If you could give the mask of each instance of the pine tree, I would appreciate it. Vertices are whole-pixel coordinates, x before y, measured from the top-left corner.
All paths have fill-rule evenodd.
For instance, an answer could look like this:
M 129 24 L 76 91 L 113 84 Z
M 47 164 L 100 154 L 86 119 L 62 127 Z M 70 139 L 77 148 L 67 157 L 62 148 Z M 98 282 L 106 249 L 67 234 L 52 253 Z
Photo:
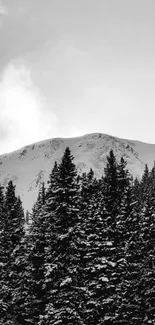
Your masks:
M 83 215 L 85 209 L 87 212 L 87 208 L 90 201 L 96 192 L 96 195 L 99 190 L 99 183 L 95 177 L 94 178 L 94 173 L 92 169 L 89 169 L 91 170 L 87 173 L 83 173 L 81 177 L 80 184 L 81 182 L 80 199 L 80 210 L 83 211 Z
M 82 198 L 84 198 L 81 213 L 83 213 L 83 218 L 81 218 L 81 222 L 83 233 L 81 245 L 82 256 L 83 286 L 85 289 L 85 295 L 84 304 L 86 307 L 84 311 L 84 319 L 87 324 L 116 324 L 118 320 L 117 304 L 119 300 L 117 296 L 118 295 L 121 279 L 121 271 L 125 270 L 125 264 L 123 259 L 125 247 L 123 239 L 126 234 L 125 220 L 118 215 L 119 211 L 119 207 L 123 204 L 122 201 L 130 182 L 129 172 L 125 169 L 126 164 L 122 157 L 119 166 L 117 163 L 112 151 L 111 150 L 109 158 L 107 157 L 108 162 L 105 171 L 105 176 L 102 180 L 98 182 L 98 187 L 94 187 L 94 181 L 92 176 L 88 181 L 86 173 L 83 177 L 83 185 L 81 189 Z M 103 194 L 100 192 L 103 186 Z
M 29 235 L 25 234 L 19 245 L 16 246 L 13 253 L 14 261 L 13 269 L 14 277 L 15 284 L 13 292 L 12 305 L 14 314 L 14 318 L 15 324 L 22 325 L 27 325 L 32 323 L 30 319 L 31 314 L 30 311 L 31 310 L 30 306 L 32 306 L 33 302 L 33 298 L 35 298 L 30 295 L 30 289 L 32 284 L 31 273 L 31 266 L 28 258 L 29 254 L 28 253 L 30 249 L 29 244 Z
M 79 245 L 78 249 L 80 254 L 79 275 L 81 279 L 81 311 L 83 319 L 85 324 L 92 323 L 97 315 L 97 311 L 95 313 L 95 307 L 97 309 L 97 302 L 93 296 L 91 300 L 91 295 L 88 293 L 93 289 L 89 287 L 90 279 L 91 272 L 93 263 L 92 254 L 92 243 L 94 239 L 94 246 L 95 244 L 95 231 L 96 233 L 95 226 L 96 226 L 95 221 L 95 217 L 93 221 L 93 216 L 97 208 L 96 204 L 98 200 L 95 200 L 95 192 L 97 196 L 97 182 L 94 177 L 94 173 L 91 168 L 88 174 L 83 173 L 81 179 L 80 204 L 80 224 L 79 222 L 80 232 L 79 230 L 80 236 Z
M 40 187 L 37 199 L 33 207 L 33 212 L 32 219 L 34 219 L 33 221 L 35 222 L 36 221 L 35 216 L 37 216 L 38 213 L 44 205 L 45 204 L 46 196 L 46 191 L 44 182 L 42 182 L 41 187 Z
M 46 308 L 46 316 L 40 320 L 40 324 L 65 324 L 82 324 L 82 322 L 79 311 L 79 291 L 78 286 L 79 282 L 77 269 L 78 265 L 77 235 L 78 213 L 78 203 L 79 201 L 78 196 L 77 173 L 69 147 L 66 149 L 57 171 L 56 165 L 50 179 L 52 183 L 49 187 L 50 189 L 46 206 L 48 212 L 46 217 L 50 220 L 51 230 L 52 228 L 50 239 L 48 236 L 48 241 L 46 257 L 46 271 L 45 275 L 46 287 L 45 285 L 47 299 Z
M 5 242 L 5 219 L 6 215 L 4 205 L 4 197 L 3 188 L 4 187 L 0 186 L 0 312 L 0 324 L 5 324 L 6 322 L 6 316 L 9 305 L 8 304 L 7 297 L 7 293 L 9 289 L 5 279 L 6 261 Z
M 121 204 L 122 198 L 126 189 L 129 185 L 131 182 L 131 177 L 127 168 L 126 169 L 127 163 L 122 156 L 121 158 L 117 168 L 117 172 L 118 186 L 118 207 L 119 209 Z
M 106 220 L 104 214 L 104 208 L 101 201 L 102 201 L 100 194 L 100 185 L 98 182 L 98 191 L 96 181 L 95 183 L 96 191 L 90 192 L 88 201 L 86 201 L 86 207 L 81 210 L 81 224 L 82 234 L 79 249 L 81 257 L 80 262 L 80 274 L 82 281 L 81 281 L 83 292 L 81 307 L 83 318 L 85 324 L 111 324 L 112 318 L 112 313 L 110 312 L 112 309 L 113 300 L 111 296 L 111 290 L 113 286 L 112 279 L 112 274 L 114 270 L 115 264 L 109 256 L 113 255 L 111 252 L 113 249 L 113 243 L 109 241 Z M 94 188 L 92 182 L 96 180 L 91 179 L 88 183 L 87 194 L 89 191 L 89 186 Z M 85 185 L 85 193 L 86 191 L 86 183 Z
M 137 276 L 137 283 L 138 281 L 138 277 L 137 268 L 135 270 L 134 257 L 137 253 L 137 248 L 136 244 L 138 231 L 137 219 L 137 215 L 134 208 L 135 207 L 135 203 L 133 199 L 132 188 L 130 184 L 125 190 L 122 198 L 121 205 L 119 213 L 117 217 L 117 225 L 116 230 L 118 238 L 117 245 L 116 256 L 116 272 L 117 276 L 116 287 L 116 317 L 114 323 L 118 325 L 120 324 L 124 325 L 133 323 L 134 319 L 133 317 L 135 316 L 138 309 L 136 310 L 136 303 L 135 299 L 136 295 L 136 286 L 135 289 L 135 293 L 133 290 L 133 278 Z
M 20 236 L 23 237 L 25 233 L 24 230 L 25 224 L 25 220 L 24 209 L 22 205 L 22 202 L 20 196 L 17 196 L 16 207 L 16 216 L 18 216 L 19 224 L 19 226 Z
M 147 192 L 147 190 L 149 183 L 149 177 L 150 173 L 149 172 L 148 166 L 146 163 L 145 166 L 144 172 L 141 179 L 141 186 L 142 184 L 144 188 Z
M 129 323 L 140 324 L 142 319 L 140 313 L 141 308 L 140 305 L 140 300 L 136 306 L 136 297 L 138 297 L 138 286 L 139 276 L 138 269 L 140 265 L 139 262 L 140 255 L 139 250 L 139 240 L 138 236 L 139 228 L 138 224 L 139 218 L 136 209 L 136 203 L 134 199 L 131 184 L 131 178 L 126 167 L 126 163 L 122 157 L 118 165 L 112 151 L 107 158 L 108 162 L 105 170 L 104 187 L 105 216 L 107 221 L 107 230 L 109 239 L 113 245 L 113 249 L 108 251 L 108 256 L 115 264 L 115 269 L 111 276 L 112 289 L 110 297 L 111 305 L 110 309 L 111 319 L 110 317 L 111 324 L 127 324 Z M 134 282 L 136 294 L 130 294 Z M 133 305 L 129 298 L 132 295 Z M 130 308 L 131 303 L 132 305 L 131 311 Z M 135 261 L 137 262 L 135 267 Z
M 39 191 L 38 197 L 33 209 L 32 218 L 32 224 L 30 228 L 29 235 L 29 246 L 30 246 L 29 250 L 28 261 L 31 266 L 28 272 L 30 280 L 30 286 L 28 294 L 28 299 L 29 303 L 27 303 L 27 309 L 29 312 L 29 319 L 31 319 L 30 324 L 38 324 L 40 315 L 43 315 L 45 309 L 44 292 L 43 285 L 44 287 L 45 261 L 45 251 L 46 243 L 45 236 L 47 224 L 44 211 L 44 207 L 46 199 L 45 200 L 46 196 L 44 182 Z
M 149 170 L 147 165 L 146 163 L 145 167 L 140 183 L 140 209 L 142 209 L 145 204 L 145 201 L 147 193 L 149 189 L 150 183 L 150 175 Z
M 130 324 L 134 323 L 134 324 L 138 325 L 142 324 L 143 318 L 143 314 L 141 294 L 139 290 L 140 286 L 141 272 L 142 265 L 141 244 L 141 240 L 139 235 L 140 233 L 140 226 L 139 224 L 140 216 L 136 209 L 136 204 L 134 196 L 132 196 L 132 191 L 127 192 L 126 201 L 124 208 L 124 212 L 126 227 L 126 235 L 124 239 L 125 245 L 125 270 L 122 283 L 123 288 L 121 293 L 122 299 L 122 304 L 120 310 L 120 314 L 124 315 L 123 324 Z
M 150 178 L 149 176 L 151 183 L 152 187 L 155 187 L 155 162 L 154 160 L 154 164 L 150 172 L 150 176 L 149 174 Z
M 46 198 L 49 199 L 49 203 L 51 199 L 51 198 L 53 195 L 53 189 L 56 188 L 56 185 L 59 178 L 59 170 L 57 162 L 55 161 L 53 168 L 49 176 L 48 184 L 49 184 L 48 188 L 46 192 Z M 50 210 L 51 212 L 51 208 L 50 206 Z
M 143 312 L 145 316 L 144 320 L 146 324 L 147 323 L 153 324 L 155 319 L 155 297 L 154 293 L 155 287 L 155 282 L 154 278 L 155 274 L 155 239 L 154 241 L 155 235 L 155 217 L 154 208 L 152 204 L 150 196 L 148 192 L 145 198 L 145 205 L 142 210 L 140 217 L 140 232 L 139 234 L 141 241 L 140 251 L 141 250 L 142 261 L 140 285 L 139 284 L 141 296 L 143 308 Z
M 137 213 L 140 213 L 142 205 L 141 190 L 141 186 L 140 182 L 137 177 L 134 180 L 133 184 L 133 188 L 132 190 L 134 199 L 136 203 L 135 205 L 135 209 Z
M 4 201 L 4 217 L 2 231 L 1 244 L 1 248 L 3 251 L 3 268 L 2 266 L 3 272 L 2 281 L 4 290 L 1 291 L 4 293 L 5 307 L 8 306 L 5 315 L 4 324 L 8 322 L 13 320 L 15 324 L 15 316 L 14 312 L 13 303 L 14 291 L 16 287 L 16 280 L 18 275 L 15 273 L 14 266 L 15 261 L 14 258 L 14 252 L 16 248 L 20 243 L 22 239 L 24 234 L 23 221 L 22 207 L 20 199 L 16 197 L 15 192 L 15 187 L 11 181 L 7 185 Z
M 6 219 L 5 220 L 5 227 L 7 232 L 6 237 L 6 242 L 8 246 L 9 252 L 10 256 L 13 250 L 19 243 L 24 234 L 23 230 L 24 216 L 23 210 L 21 205 L 21 201 L 19 197 L 17 199 L 15 192 L 15 186 L 14 186 L 12 181 L 9 181 L 6 191 L 5 200 L 5 207 L 7 215 Z
M 105 173 L 104 178 L 104 202 L 107 215 L 107 219 L 109 232 L 109 239 L 115 240 L 114 239 L 116 226 L 116 217 L 118 213 L 119 207 L 118 208 L 119 199 L 118 180 L 118 166 L 116 161 L 116 157 L 114 155 L 113 151 L 111 150 L 109 154 L 109 156 L 107 156 L 107 164 L 104 170 Z M 116 241 L 118 239 L 116 238 L 115 238 Z

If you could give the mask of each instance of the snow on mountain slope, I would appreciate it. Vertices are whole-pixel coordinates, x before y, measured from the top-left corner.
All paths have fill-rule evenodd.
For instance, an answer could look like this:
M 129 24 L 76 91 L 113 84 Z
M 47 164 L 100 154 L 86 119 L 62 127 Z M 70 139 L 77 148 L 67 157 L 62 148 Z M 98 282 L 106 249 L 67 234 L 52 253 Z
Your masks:
M 33 144 L 27 146 L 11 153 L 0 156 L 0 181 L 2 185 L 6 186 L 7 183 L 11 178 L 16 186 L 16 191 L 21 197 L 25 209 L 31 210 L 38 193 L 38 189 L 43 179 L 46 183 L 54 163 L 56 161 L 60 162 L 63 154 L 66 147 L 69 146 L 73 155 L 75 158 L 75 163 L 79 172 L 89 171 L 90 167 L 92 167 L 97 177 L 99 177 L 104 173 L 104 169 L 106 162 L 106 157 L 112 148 L 118 160 L 122 155 L 128 164 L 127 167 L 134 177 L 136 176 L 141 177 L 146 162 L 151 169 L 155 159 L 155 144 L 150 144 L 134 141 L 122 139 L 104 134 L 95 133 L 75 138 L 59 138 L 51 139 Z

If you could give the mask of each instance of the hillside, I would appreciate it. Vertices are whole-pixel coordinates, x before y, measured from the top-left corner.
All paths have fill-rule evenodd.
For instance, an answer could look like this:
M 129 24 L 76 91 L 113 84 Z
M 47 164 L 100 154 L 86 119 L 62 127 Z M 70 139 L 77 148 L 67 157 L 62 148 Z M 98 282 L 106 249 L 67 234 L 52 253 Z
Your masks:
M 70 147 L 71 151 L 75 158 L 75 163 L 79 172 L 87 171 L 92 167 L 97 177 L 99 177 L 103 174 L 106 161 L 106 157 L 108 154 L 110 149 L 113 149 L 118 160 L 122 155 L 128 164 L 127 166 L 130 172 L 135 176 L 141 177 L 145 164 L 147 163 L 150 169 L 152 167 L 155 159 L 155 144 L 150 144 L 134 141 L 122 139 L 104 134 L 96 133 L 74 138 L 59 138 L 51 139 L 29 145 L 11 153 L 2 155 L 0 157 L 0 183 L 5 186 L 11 178 L 16 186 L 17 192 L 21 197 L 25 209 L 31 209 L 37 196 L 39 186 L 43 180 L 47 182 L 49 174 L 55 161 L 60 162 L 65 149 L 68 145 Z

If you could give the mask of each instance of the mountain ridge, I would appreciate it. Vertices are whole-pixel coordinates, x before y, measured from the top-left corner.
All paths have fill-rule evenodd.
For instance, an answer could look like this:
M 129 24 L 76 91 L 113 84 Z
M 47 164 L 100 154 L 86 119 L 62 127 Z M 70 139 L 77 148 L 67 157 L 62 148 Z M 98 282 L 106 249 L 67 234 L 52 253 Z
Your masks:
M 83 136 L 71 138 L 53 138 L 33 143 L 11 152 L 0 155 L 0 182 L 4 187 L 11 178 L 16 186 L 16 191 L 21 197 L 25 209 L 31 209 L 37 197 L 39 187 L 42 181 L 47 182 L 50 173 L 55 161 L 60 162 L 66 147 L 70 147 L 72 153 L 75 158 L 75 163 L 79 173 L 88 172 L 91 167 L 94 170 L 96 177 L 101 177 L 104 172 L 104 168 L 106 164 L 106 158 L 109 153 L 110 149 L 113 149 L 115 155 L 118 161 L 123 156 L 127 163 L 127 167 L 132 175 L 140 178 L 143 172 L 146 162 L 148 165 L 149 169 L 152 168 L 155 158 L 155 144 L 147 143 L 135 140 L 123 139 L 106 134 L 100 133 L 94 133 L 90 134 L 87 134 Z

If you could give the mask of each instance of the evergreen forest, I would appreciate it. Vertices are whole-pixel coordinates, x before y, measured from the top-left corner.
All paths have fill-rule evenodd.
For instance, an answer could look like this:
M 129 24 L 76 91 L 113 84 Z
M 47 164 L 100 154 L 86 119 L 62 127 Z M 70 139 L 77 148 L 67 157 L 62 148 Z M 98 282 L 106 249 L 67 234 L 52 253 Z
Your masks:
M 43 182 L 39 190 L 38 197 L 33 207 L 30 225 L 26 228 L 26 221 L 20 197 L 16 195 L 15 185 L 10 181 L 5 189 L 0 186 L 0 325 L 138 325 L 155 324 L 155 164 L 150 171 L 146 165 L 141 179 L 134 179 L 127 169 L 127 164 L 123 157 L 118 162 L 112 150 L 108 153 L 104 174 L 100 180 L 96 178 L 92 169 L 88 173 L 78 174 L 70 149 L 67 147 L 59 164 L 56 161 L 50 174 L 47 187 Z

